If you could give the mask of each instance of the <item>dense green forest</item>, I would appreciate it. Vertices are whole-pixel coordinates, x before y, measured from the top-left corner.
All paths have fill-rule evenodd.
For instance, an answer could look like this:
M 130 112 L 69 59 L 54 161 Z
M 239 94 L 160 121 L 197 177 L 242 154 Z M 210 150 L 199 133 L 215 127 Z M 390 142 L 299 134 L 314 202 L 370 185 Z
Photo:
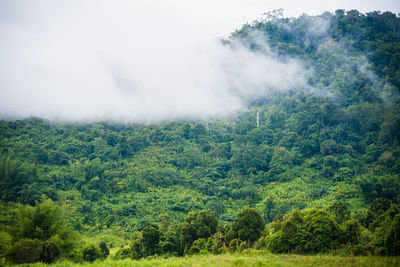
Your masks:
M 109 256 L 109 248 L 116 250 L 112 257 L 137 259 L 158 254 L 174 255 L 195 254 L 204 251 L 219 253 L 249 248 L 268 249 L 275 253 L 297 253 L 312 254 L 343 249 L 355 255 L 399 255 L 400 248 L 400 17 L 390 12 L 374 12 L 362 14 L 355 10 L 338 10 L 333 14 L 327 12 L 319 16 L 303 15 L 297 18 L 283 18 L 278 11 L 266 13 L 264 20 L 245 25 L 222 41 L 223 45 L 233 47 L 239 43 L 251 51 L 262 53 L 266 43 L 283 63 L 290 58 L 301 60 L 310 68 L 307 86 L 289 91 L 277 91 L 248 102 L 248 109 L 228 116 L 204 120 L 177 120 L 154 123 L 128 124 L 108 121 L 71 123 L 31 118 L 0 121 L 0 231 L 0 252 L 4 260 L 16 263 L 41 261 L 52 262 L 60 257 L 78 261 L 91 261 Z

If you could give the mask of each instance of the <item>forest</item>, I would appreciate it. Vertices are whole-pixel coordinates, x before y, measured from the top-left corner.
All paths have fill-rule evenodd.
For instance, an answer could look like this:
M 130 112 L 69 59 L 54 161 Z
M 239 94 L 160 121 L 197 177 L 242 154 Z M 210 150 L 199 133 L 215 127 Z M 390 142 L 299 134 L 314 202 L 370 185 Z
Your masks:
M 290 91 L 274 91 L 249 101 L 247 109 L 230 115 L 206 119 L 181 119 L 150 123 L 122 123 L 113 121 L 74 122 L 54 121 L 33 117 L 16 120 L 0 120 L 0 264 L 49 263 L 64 260 L 80 263 L 110 258 L 117 260 L 237 252 L 257 250 L 266 250 L 275 254 L 327 254 L 359 256 L 400 256 L 400 17 L 390 12 L 372 12 L 364 14 L 355 10 L 326 12 L 318 16 L 303 15 L 296 18 L 284 18 L 278 10 L 265 13 L 264 19 L 244 25 L 220 43 L 233 49 L 239 44 L 254 53 L 274 52 L 282 62 L 292 59 L 302 60 L 310 70 L 307 84 Z

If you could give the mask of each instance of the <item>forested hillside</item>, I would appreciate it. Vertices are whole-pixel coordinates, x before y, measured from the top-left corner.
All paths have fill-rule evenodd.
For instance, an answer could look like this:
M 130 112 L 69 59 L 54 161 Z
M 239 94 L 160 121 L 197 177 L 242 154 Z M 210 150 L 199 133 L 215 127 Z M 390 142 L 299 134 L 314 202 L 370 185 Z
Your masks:
M 34 117 L 18 120 L 0 120 L 0 185 L 2 237 L 0 252 L 7 256 L 20 240 L 37 239 L 17 233 L 6 226 L 22 220 L 24 212 L 13 212 L 18 203 L 25 205 L 49 205 L 48 198 L 61 207 L 68 232 L 73 230 L 114 247 L 129 245 L 118 252 L 119 258 L 130 257 L 134 258 L 165 253 L 179 255 L 207 250 L 221 253 L 225 246 L 235 249 L 243 249 L 251 246 L 266 247 L 275 252 L 317 253 L 348 246 L 356 247 L 356 252 L 362 254 L 399 254 L 400 247 L 400 138 L 400 18 L 391 12 L 362 14 L 354 10 L 348 11 L 338 10 L 333 14 L 327 12 L 319 16 L 281 17 L 278 11 L 266 13 L 264 20 L 245 25 L 221 43 L 233 49 L 241 45 L 255 54 L 272 53 L 282 62 L 295 59 L 303 63 L 308 72 L 307 84 L 292 90 L 271 91 L 248 101 L 248 109 L 227 116 L 208 119 L 167 121 L 150 123 L 126 124 L 112 121 L 82 122 L 49 121 Z M 65 253 L 65 257 L 78 258 L 79 243 L 74 251 L 68 240 L 76 240 L 69 235 L 54 241 Z M 241 227 L 248 224 L 259 232 L 244 235 Z M 319 233 L 315 222 L 321 222 L 324 233 Z M 195 232 L 205 224 L 207 231 Z M 253 222 L 245 222 L 242 218 L 252 218 Z M 54 234 L 38 239 L 46 240 Z

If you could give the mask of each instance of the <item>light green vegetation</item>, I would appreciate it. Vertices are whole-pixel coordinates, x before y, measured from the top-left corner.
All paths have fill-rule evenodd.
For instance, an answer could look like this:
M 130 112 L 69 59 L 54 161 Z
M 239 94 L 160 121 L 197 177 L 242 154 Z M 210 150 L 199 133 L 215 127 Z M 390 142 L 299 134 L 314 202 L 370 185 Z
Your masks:
M 136 260 L 108 260 L 101 262 L 87 263 L 79 264 L 68 262 L 64 262 L 48 265 L 40 263 L 28 265 L 31 267 L 100 267 L 106 266 L 115 267 L 151 267 L 155 266 L 164 267 L 209 266 L 221 267 L 226 266 L 254 266 L 287 267 L 312 266 L 366 266 L 370 267 L 399 266 L 400 262 L 400 257 L 348 257 L 320 255 L 309 256 L 297 255 L 280 255 L 257 253 L 250 252 L 249 255 L 234 254 L 218 255 L 203 255 L 179 257 L 160 258 Z

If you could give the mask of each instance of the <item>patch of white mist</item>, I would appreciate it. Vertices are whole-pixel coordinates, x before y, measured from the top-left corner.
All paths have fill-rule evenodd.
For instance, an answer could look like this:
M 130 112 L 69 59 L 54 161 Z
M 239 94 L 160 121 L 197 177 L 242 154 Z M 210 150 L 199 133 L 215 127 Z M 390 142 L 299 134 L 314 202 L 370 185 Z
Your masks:
M 288 58 L 283 60 L 260 38 L 259 42 L 264 48 L 259 51 L 253 51 L 239 44 L 224 47 L 218 39 L 211 37 L 212 29 L 199 26 L 170 1 L 160 2 L 157 8 L 145 1 L 128 2 L 116 1 L 111 5 L 106 1 L 65 1 L 61 6 L 48 1 L 41 1 L 35 4 L 10 8 L 15 16 L 0 19 L 0 34 L 2 41 L 0 52 L 0 114 L 3 118 L 8 116 L 21 117 L 36 116 L 45 118 L 77 121 L 107 119 L 135 122 L 152 121 L 181 118 L 204 118 L 230 114 L 245 107 L 248 101 L 278 91 L 286 91 L 305 86 L 310 72 L 300 60 Z

